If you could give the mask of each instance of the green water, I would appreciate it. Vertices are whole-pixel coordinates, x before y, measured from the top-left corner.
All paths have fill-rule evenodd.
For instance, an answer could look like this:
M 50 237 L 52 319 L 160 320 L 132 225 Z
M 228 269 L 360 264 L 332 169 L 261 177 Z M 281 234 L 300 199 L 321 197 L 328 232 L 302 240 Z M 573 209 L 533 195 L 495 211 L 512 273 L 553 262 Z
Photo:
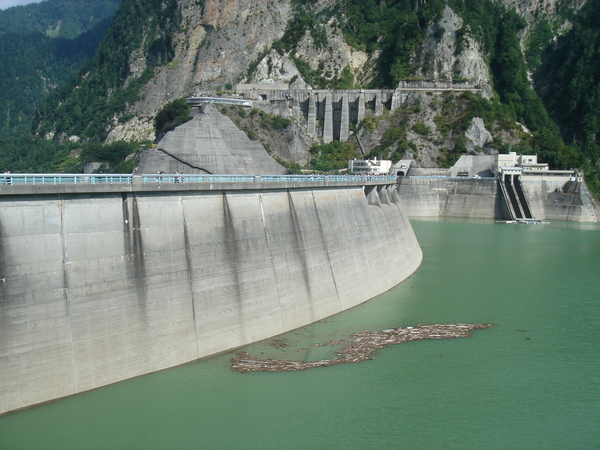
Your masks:
M 0 448 L 149 448 L 266 449 L 400 448 L 599 449 L 600 445 L 600 228 L 588 225 L 557 223 L 541 226 L 414 220 L 413 225 L 424 252 L 423 265 L 409 280 L 389 292 L 354 309 L 283 336 L 292 347 L 277 349 L 262 342 L 247 348 L 252 354 L 294 359 L 318 359 L 331 356 L 333 348 L 317 348 L 302 352 L 297 349 L 313 343 L 346 337 L 352 332 L 431 323 L 483 322 L 499 324 L 497 328 L 474 331 L 472 339 L 412 342 L 381 350 L 372 361 L 296 372 L 240 374 L 229 369 L 230 354 L 153 374 L 0 418 Z

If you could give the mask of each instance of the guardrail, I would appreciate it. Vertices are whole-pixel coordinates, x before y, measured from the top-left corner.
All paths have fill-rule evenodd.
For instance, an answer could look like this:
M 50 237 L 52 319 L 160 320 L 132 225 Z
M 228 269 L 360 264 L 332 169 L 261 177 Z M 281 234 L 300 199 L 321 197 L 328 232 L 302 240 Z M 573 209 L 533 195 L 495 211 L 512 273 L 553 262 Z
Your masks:
M 137 176 L 125 174 L 12 174 L 0 174 L 0 181 L 3 185 L 74 184 L 126 184 L 191 183 L 258 183 L 281 182 L 333 182 L 341 181 L 346 182 L 385 181 L 395 182 L 398 177 L 387 175 L 200 175 L 178 174 L 144 174 Z
M 452 177 L 452 176 L 435 175 L 431 175 L 429 176 L 409 176 L 406 178 L 423 179 L 440 179 L 459 180 L 463 180 L 467 179 L 471 180 L 475 179 L 476 180 L 494 180 L 497 178 L 493 177 L 483 177 L 477 176 L 473 177 L 457 176 Z
M 133 179 L 132 175 L 126 174 L 96 174 L 92 175 L 74 174 L 6 174 L 0 174 L 0 182 L 4 185 L 13 185 L 60 184 L 95 184 L 104 183 L 113 184 L 115 183 L 128 184 L 132 183 Z

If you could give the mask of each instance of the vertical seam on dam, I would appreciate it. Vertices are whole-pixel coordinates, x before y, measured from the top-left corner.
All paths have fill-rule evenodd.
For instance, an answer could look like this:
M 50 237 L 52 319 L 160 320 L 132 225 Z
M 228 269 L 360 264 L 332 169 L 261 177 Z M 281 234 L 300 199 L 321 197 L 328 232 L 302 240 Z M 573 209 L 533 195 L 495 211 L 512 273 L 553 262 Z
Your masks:
M 242 311 L 243 307 L 243 302 L 241 288 L 240 270 L 241 266 L 240 256 L 237 248 L 237 244 L 235 228 L 226 192 L 223 192 L 222 196 L 223 206 L 223 238 L 226 248 L 226 258 L 231 269 L 237 306 L 237 320 L 242 326 L 242 333 L 245 339 L 246 332 L 245 330 Z
M 7 276 L 8 278 L 7 269 L 8 265 L 6 259 L 4 240 L 4 233 L 2 224 L 0 221 L 0 296 L 0 303 L 3 303 L 7 293 Z
M 58 200 L 60 211 L 61 216 L 60 227 L 60 236 L 62 251 L 63 291 L 65 302 L 67 318 L 71 316 L 70 306 L 69 285 L 68 281 L 67 262 L 68 258 L 66 238 L 64 226 L 65 226 L 65 206 L 61 195 Z
M 261 192 L 258 196 L 259 205 L 261 214 L 261 219 L 263 223 L 263 227 L 265 235 L 266 242 L 269 253 L 270 263 L 270 267 L 273 273 L 273 276 L 276 282 L 274 283 L 276 291 L 278 304 L 281 309 L 281 297 L 279 288 L 279 284 L 277 282 L 277 277 L 275 271 L 275 267 L 273 255 L 273 248 L 271 242 L 267 225 L 267 221 L 265 216 L 263 199 L 263 195 Z
M 311 314 L 312 316 L 313 304 L 313 298 L 312 293 L 306 253 L 297 214 L 290 191 L 288 189 L 287 193 L 289 209 L 290 209 L 290 217 L 293 231 L 294 243 L 298 252 L 302 266 L 302 270 L 306 292 L 309 298 L 309 302 L 311 306 Z
M 145 303 L 147 294 L 145 261 L 144 248 L 142 236 L 141 225 L 137 196 L 134 195 L 132 205 L 132 226 L 131 230 L 133 235 L 133 267 L 138 286 L 136 286 L 138 294 L 138 299 L 139 303 Z
M 63 292 L 66 308 L 66 318 L 68 330 L 69 342 L 70 343 L 72 350 L 74 345 L 70 295 L 68 279 L 67 264 L 68 257 L 65 227 L 65 203 L 62 196 L 59 196 L 58 201 L 58 207 L 60 211 L 60 237 L 62 252 L 63 285 Z M 77 375 L 75 356 L 75 352 L 71 350 L 70 356 L 72 380 L 76 383 Z
M 338 284 L 336 280 L 335 274 L 331 263 L 331 259 L 328 246 L 327 245 L 327 241 L 325 237 L 324 231 L 319 212 L 317 205 L 317 201 L 315 195 L 314 190 L 311 190 L 312 200 L 313 198 L 313 204 L 316 215 L 318 225 L 322 244 L 324 249 L 333 283 L 336 292 L 336 296 L 339 302 L 341 300 L 339 295 Z M 337 195 L 336 198 L 337 201 Z
M 352 208 L 352 199 L 348 194 L 347 198 L 349 203 L 349 207 L 354 217 L 355 223 L 357 223 L 357 227 L 361 243 L 363 243 L 362 248 L 365 253 L 365 257 L 362 262 L 362 264 L 366 264 L 368 267 L 367 273 L 372 273 L 371 260 L 368 256 L 369 254 L 368 250 L 364 244 L 368 242 L 363 232 L 363 228 L 360 223 L 356 209 Z M 374 205 L 369 205 L 368 200 L 366 197 L 366 194 L 363 189 L 363 195 L 365 196 L 365 200 L 368 206 L 372 206 Z
M 135 291 L 138 299 L 138 303 L 143 303 L 146 296 L 145 273 L 145 265 L 140 225 L 140 221 L 136 197 L 133 195 L 131 218 L 130 217 L 130 206 L 129 198 L 127 193 L 122 193 L 123 228 L 124 238 L 125 254 L 128 262 L 127 267 L 129 278 L 135 282 Z
M 193 271 L 190 242 L 185 211 L 185 205 L 182 197 L 180 197 L 181 201 L 183 224 L 185 253 L 187 273 L 188 273 L 188 281 L 190 288 L 191 295 L 192 313 L 197 354 L 199 358 L 200 352 L 198 338 L 198 331 L 196 317 L 196 308 Z

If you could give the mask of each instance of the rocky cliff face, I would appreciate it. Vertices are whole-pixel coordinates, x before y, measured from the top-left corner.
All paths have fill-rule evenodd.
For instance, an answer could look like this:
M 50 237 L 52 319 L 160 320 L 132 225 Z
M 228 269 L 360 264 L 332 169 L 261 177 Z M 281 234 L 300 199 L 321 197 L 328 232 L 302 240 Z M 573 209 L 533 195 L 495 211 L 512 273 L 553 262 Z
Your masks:
M 439 22 L 430 25 L 427 30 L 425 41 L 420 54 L 417 58 L 419 67 L 418 75 L 426 79 L 449 81 L 458 78 L 466 79 L 486 88 L 485 93 L 487 97 L 491 96 L 490 79 L 489 70 L 480 44 L 468 32 L 464 37 L 464 42 L 461 43 L 462 48 L 459 52 L 457 33 L 463 26 L 463 20 L 447 5 L 443 11 L 443 15 Z
M 181 97 L 206 93 L 232 92 L 237 83 L 283 83 L 293 89 L 312 89 L 311 81 L 302 76 L 309 70 L 328 80 L 339 79 L 344 72 L 350 73 L 355 87 L 364 87 L 376 78 L 380 51 L 364 52 L 349 45 L 342 30 L 343 16 L 337 0 L 321 0 L 303 3 L 304 12 L 312 15 L 316 22 L 296 39 L 292 50 L 282 50 L 278 43 L 298 18 L 298 5 L 292 0 L 204 0 L 177 0 L 179 30 L 169 38 L 172 45 L 172 59 L 166 64 L 154 67 L 154 76 L 143 87 L 137 101 L 130 105 L 127 114 L 129 120 L 116 120 L 107 126 L 108 141 L 154 139 L 152 121 L 156 112 L 168 102 Z M 479 37 L 451 7 L 446 5 L 440 14 L 423 30 L 423 41 L 410 58 L 415 78 L 442 81 L 470 80 L 481 86 L 484 98 L 492 98 L 494 93 L 488 58 Z M 543 18 L 557 19 L 557 11 L 565 5 L 557 0 L 497 0 L 505 6 L 514 9 L 530 24 L 519 36 L 523 44 L 534 25 Z M 418 133 L 414 137 L 418 145 L 423 145 L 423 163 L 435 163 L 438 158 L 440 141 L 452 148 L 457 136 L 424 140 Z M 435 132 L 435 101 L 424 97 L 413 101 L 425 106 L 411 117 L 411 123 L 424 123 Z M 129 80 L 139 77 L 149 65 L 146 44 L 129 55 Z M 309 142 L 305 142 L 302 149 L 294 148 L 295 161 L 307 161 Z M 485 130 L 488 124 L 477 122 L 476 128 Z M 568 26 L 555 21 L 553 29 Z M 585 0 L 579 0 L 569 7 L 579 7 Z M 371 149 L 380 144 L 374 136 Z M 276 149 L 271 149 L 276 156 L 285 157 Z M 479 143 L 469 147 L 480 148 Z M 514 134 L 508 140 L 514 142 Z
M 587 0 L 571 0 L 567 2 L 560 0 L 497 0 L 507 8 L 514 8 L 517 13 L 524 18 L 528 25 L 534 24 L 542 18 L 546 18 L 558 22 L 559 10 L 562 9 L 572 8 L 578 10 L 585 4 Z M 563 24 L 568 26 L 568 21 L 564 21 Z
M 139 114 L 153 114 L 167 101 L 205 89 L 213 89 L 236 83 L 242 78 L 250 65 L 264 49 L 270 48 L 273 42 L 282 35 L 291 16 L 290 0 L 280 0 L 269 2 L 258 0 L 208 0 L 203 4 L 195 0 L 179 0 L 179 6 L 182 18 L 181 32 L 173 38 L 175 54 L 172 63 L 160 68 L 152 81 L 144 89 L 144 98 L 135 104 L 134 111 Z M 132 64 L 137 64 L 145 58 L 141 53 L 132 58 Z
M 164 104 L 177 98 L 226 86 L 242 79 L 249 66 L 265 48 L 270 48 L 274 40 L 282 35 L 291 16 L 290 0 L 279 0 L 268 2 L 257 0 L 207 0 L 203 2 L 195 0 L 179 0 L 178 5 L 181 18 L 180 32 L 172 37 L 174 56 L 170 63 L 157 69 L 153 78 L 142 90 L 141 99 L 132 105 L 129 112 L 135 116 L 152 117 Z M 142 124 L 136 119 L 111 130 L 109 141 L 126 138 L 133 134 L 139 137 L 154 138 L 151 120 Z M 129 61 L 131 77 L 139 76 L 147 66 L 146 53 L 141 49 L 131 54 Z

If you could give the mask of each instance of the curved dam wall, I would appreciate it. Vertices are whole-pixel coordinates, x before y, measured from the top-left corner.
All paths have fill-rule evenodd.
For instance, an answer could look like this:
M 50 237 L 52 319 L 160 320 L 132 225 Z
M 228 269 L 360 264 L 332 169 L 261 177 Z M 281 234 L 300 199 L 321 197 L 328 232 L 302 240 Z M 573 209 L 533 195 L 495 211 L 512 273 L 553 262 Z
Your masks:
M 14 195 L 0 195 L 0 413 L 59 398 L 206 357 L 297 328 L 362 303 L 402 282 L 418 268 L 423 255 L 394 187 L 351 187 L 255 190 L 149 190 L 106 192 Z

